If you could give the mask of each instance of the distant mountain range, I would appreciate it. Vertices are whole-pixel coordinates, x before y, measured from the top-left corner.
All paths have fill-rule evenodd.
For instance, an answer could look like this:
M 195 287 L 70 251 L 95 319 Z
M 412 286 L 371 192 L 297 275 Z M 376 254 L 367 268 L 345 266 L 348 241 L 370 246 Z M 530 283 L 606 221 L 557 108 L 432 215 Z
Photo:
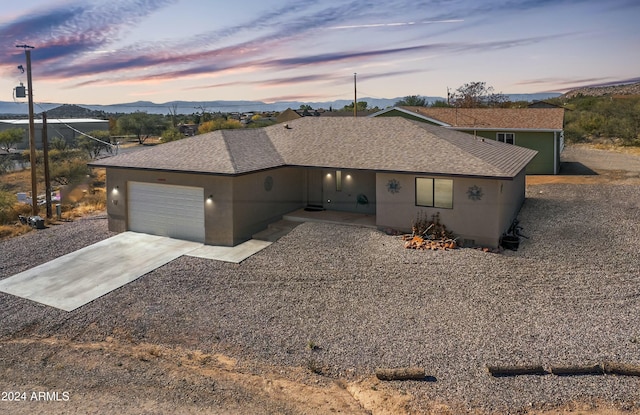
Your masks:
M 640 82 L 635 82 L 635 83 L 612 85 L 586 87 L 575 89 L 564 94 L 563 97 L 569 99 L 578 96 L 590 96 L 617 95 L 640 95 Z
M 267 103 L 259 101 L 174 101 L 158 104 L 146 101 L 107 105 L 78 104 L 77 106 L 91 110 L 92 117 L 104 116 L 108 114 L 131 113 L 138 111 L 146 112 L 150 114 L 169 114 L 175 110 L 179 114 L 189 114 L 203 112 L 216 113 L 282 111 L 288 108 L 297 109 L 302 105 L 309 105 L 315 109 L 341 109 L 346 105 L 350 105 L 353 100 L 336 100 L 320 102 L 284 101 L 272 103 Z M 28 104 L 24 102 L 12 102 L 0 101 L 0 114 L 5 118 L 12 115 L 19 116 L 28 115 Z M 542 100 L 562 95 L 558 93 L 538 93 L 536 94 L 505 94 L 511 101 L 529 101 Z M 368 102 L 368 108 L 378 108 L 382 109 L 392 106 L 404 97 L 385 99 L 362 97 L 357 100 Z M 44 104 L 36 104 L 33 110 L 37 113 L 46 112 L 65 104 L 48 103 Z M 447 100 L 442 97 L 424 97 L 430 103 Z

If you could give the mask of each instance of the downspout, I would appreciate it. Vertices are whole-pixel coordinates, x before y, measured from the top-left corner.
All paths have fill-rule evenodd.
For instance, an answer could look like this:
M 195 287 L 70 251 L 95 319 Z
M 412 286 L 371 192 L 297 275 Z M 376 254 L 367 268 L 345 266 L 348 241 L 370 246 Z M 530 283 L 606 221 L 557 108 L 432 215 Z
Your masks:
M 558 146 L 557 133 L 558 132 L 554 131 L 553 141 L 554 153 L 554 175 L 558 175 Z

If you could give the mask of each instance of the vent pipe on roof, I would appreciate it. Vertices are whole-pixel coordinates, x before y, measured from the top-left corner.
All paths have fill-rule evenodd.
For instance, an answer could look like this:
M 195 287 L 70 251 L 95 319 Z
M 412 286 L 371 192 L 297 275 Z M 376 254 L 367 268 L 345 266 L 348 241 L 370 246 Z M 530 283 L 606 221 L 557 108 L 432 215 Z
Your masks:
M 354 118 L 357 118 L 357 88 L 356 79 L 357 73 L 354 73 Z

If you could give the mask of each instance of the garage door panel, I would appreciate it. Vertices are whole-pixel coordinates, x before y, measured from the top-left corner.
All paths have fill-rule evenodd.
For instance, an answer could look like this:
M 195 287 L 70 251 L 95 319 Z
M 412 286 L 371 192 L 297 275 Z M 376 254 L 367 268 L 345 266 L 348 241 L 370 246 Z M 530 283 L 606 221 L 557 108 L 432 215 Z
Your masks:
M 128 223 L 129 230 L 138 232 L 189 240 L 204 242 L 205 238 L 204 215 L 204 188 L 137 182 L 129 182 L 128 197 L 129 202 Z

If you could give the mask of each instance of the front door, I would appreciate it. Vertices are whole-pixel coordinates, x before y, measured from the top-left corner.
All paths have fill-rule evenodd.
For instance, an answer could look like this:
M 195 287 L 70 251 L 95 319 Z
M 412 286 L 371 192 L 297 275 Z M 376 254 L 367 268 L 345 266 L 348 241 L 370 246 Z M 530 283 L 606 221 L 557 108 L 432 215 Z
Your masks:
M 308 169 L 307 172 L 307 202 L 308 206 L 320 207 L 324 207 L 323 200 L 323 174 L 322 169 Z

